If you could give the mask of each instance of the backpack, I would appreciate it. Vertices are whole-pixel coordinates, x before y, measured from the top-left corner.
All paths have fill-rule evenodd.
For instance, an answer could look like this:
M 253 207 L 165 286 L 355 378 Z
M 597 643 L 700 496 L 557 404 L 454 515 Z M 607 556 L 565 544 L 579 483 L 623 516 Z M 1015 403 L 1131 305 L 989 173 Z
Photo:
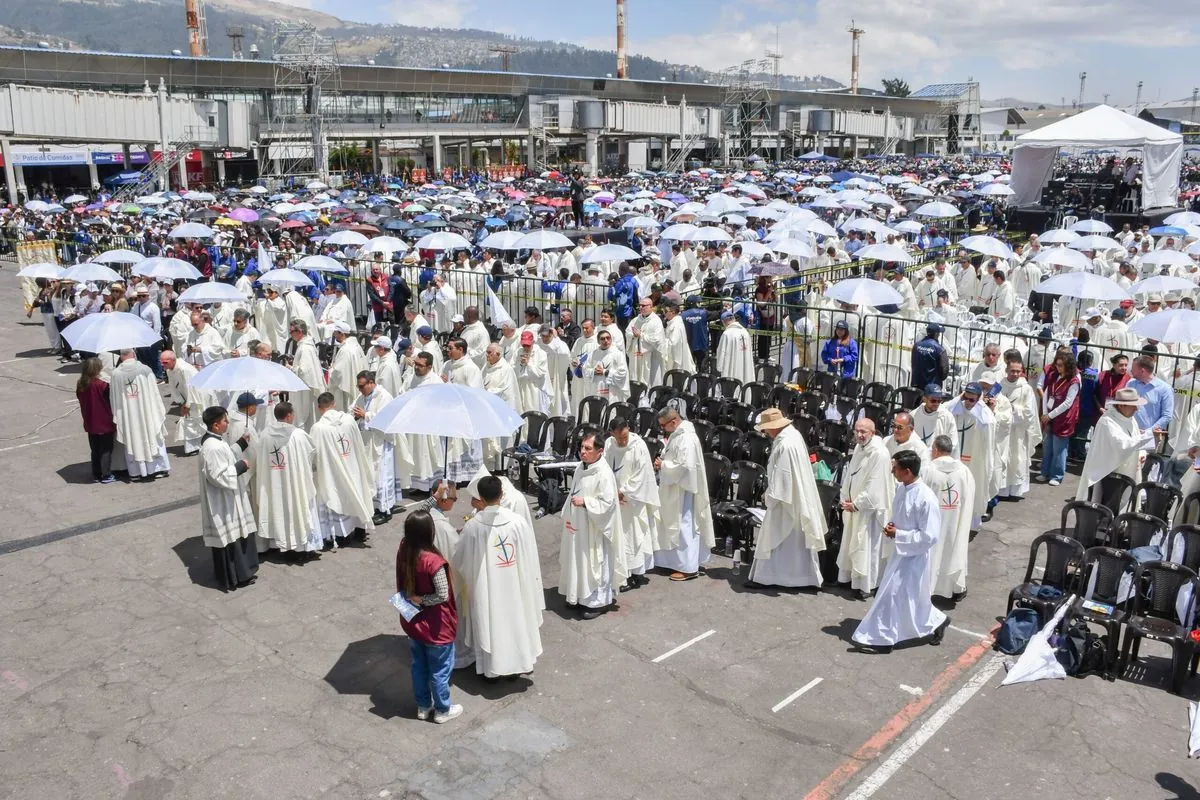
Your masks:
M 1038 613 L 1035 609 L 1024 607 L 1014 607 L 1008 614 L 1002 623 L 996 635 L 994 646 L 996 650 L 1009 655 L 1018 655 L 1023 653 L 1028 643 L 1039 627 L 1039 620 Z
M 560 480 L 556 478 L 546 478 L 539 481 L 537 494 L 539 506 L 548 514 L 554 514 L 560 512 L 566 502 L 567 494 Z
M 1095 672 L 1106 672 L 1108 668 L 1108 647 L 1107 636 L 1100 636 L 1091 631 L 1083 620 L 1074 620 L 1059 639 L 1055 654 L 1057 659 L 1067 674 L 1079 677 Z

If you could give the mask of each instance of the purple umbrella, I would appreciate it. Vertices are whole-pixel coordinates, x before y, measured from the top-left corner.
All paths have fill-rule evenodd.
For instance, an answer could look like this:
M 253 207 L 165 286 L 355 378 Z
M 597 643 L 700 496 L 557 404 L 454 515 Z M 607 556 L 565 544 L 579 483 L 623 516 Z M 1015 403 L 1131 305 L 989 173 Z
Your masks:
M 751 266 L 750 273 L 759 276 L 795 276 L 797 273 L 790 265 L 782 262 L 767 262 Z
M 105 203 L 101 202 L 97 202 L 85 206 L 85 210 L 92 211 L 100 210 L 105 207 Z
M 248 208 L 239 207 L 232 209 L 228 215 L 230 218 L 245 223 L 252 223 L 259 220 L 259 214 L 253 210 Z

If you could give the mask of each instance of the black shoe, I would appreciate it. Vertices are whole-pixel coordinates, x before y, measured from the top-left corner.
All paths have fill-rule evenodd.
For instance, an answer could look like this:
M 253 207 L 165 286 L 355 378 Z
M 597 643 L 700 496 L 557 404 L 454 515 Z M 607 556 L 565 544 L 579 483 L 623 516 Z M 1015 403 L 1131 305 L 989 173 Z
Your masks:
M 944 621 L 929 637 L 929 643 L 934 646 L 941 645 L 945 631 L 949 626 L 951 621 L 948 616 Z
M 632 575 L 631 578 L 636 584 L 639 587 L 647 585 L 650 583 L 650 579 L 646 575 Z
M 621 593 L 623 593 L 640 587 L 631 577 L 628 581 L 620 586 L 618 590 Z
M 951 598 L 952 602 L 958 603 L 966 597 L 968 593 L 967 588 L 962 591 L 953 594 Z
M 992 513 L 988 512 L 981 515 L 981 522 L 984 523 L 989 522 L 992 518 Z
M 381 511 L 376 511 L 372 518 L 373 524 L 377 526 L 380 525 L 385 524 L 390 521 L 391 517 L 392 516 Z
M 765 590 L 773 587 L 751 580 L 746 580 L 743 584 L 743 588 L 751 590 Z
M 878 646 L 862 644 L 853 641 L 851 651 L 867 654 L 888 654 L 892 652 L 893 647 L 890 645 Z
M 856 598 L 862 601 L 866 601 L 871 599 L 873 593 L 861 590 L 856 590 L 855 592 Z

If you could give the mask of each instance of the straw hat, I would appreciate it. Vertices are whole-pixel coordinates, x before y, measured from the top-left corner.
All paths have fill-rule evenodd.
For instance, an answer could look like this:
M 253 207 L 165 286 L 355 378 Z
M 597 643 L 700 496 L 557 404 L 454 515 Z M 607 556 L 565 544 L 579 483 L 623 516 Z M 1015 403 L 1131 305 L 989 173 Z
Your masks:
M 1123 405 L 1142 406 L 1147 403 L 1146 399 L 1138 394 L 1135 388 L 1123 388 L 1116 391 L 1113 397 L 1108 400 L 1106 404 L 1113 405 Z
M 755 430 L 761 432 L 769 430 L 781 429 L 791 424 L 792 420 L 787 417 L 777 408 L 768 408 L 762 412 L 758 424 L 755 425 Z

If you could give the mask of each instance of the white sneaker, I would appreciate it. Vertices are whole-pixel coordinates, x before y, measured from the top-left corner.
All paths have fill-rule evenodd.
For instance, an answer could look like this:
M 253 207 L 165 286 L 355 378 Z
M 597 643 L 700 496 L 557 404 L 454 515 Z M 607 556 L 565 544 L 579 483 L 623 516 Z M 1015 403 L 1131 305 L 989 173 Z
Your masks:
M 1059 486 L 1062 482 L 1057 479 L 1052 479 L 1048 482 L 1050 486 Z
M 459 704 L 452 704 L 445 713 L 435 712 L 433 715 L 433 722 L 440 724 L 448 722 L 462 715 L 464 708 Z
M 429 720 L 433 711 L 433 708 L 424 708 L 418 707 L 416 716 L 418 720 L 425 721 Z

